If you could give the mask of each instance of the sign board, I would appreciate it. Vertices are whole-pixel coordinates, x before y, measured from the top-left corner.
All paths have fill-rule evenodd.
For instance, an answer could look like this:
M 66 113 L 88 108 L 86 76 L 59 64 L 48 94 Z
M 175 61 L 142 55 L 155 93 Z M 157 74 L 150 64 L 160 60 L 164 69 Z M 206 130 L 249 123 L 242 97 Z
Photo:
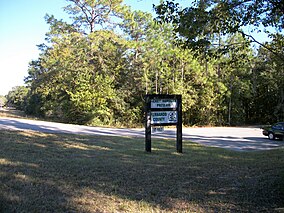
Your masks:
M 155 99 L 151 100 L 151 109 L 167 108 L 175 109 L 177 106 L 177 100 L 173 99 Z
M 151 152 L 151 132 L 159 132 L 160 128 L 164 126 L 175 125 L 176 127 L 176 146 L 177 152 L 182 153 L 182 99 L 181 95 L 156 95 L 153 94 L 145 96 L 145 149 L 147 152 Z M 151 126 L 152 128 L 153 131 L 151 131 Z
M 153 127 L 152 128 L 152 133 L 159 133 L 164 132 L 164 127 L 162 126 L 155 126 Z
M 153 111 L 155 112 L 151 112 L 151 124 L 173 124 L 177 123 L 177 112 L 175 111 Z

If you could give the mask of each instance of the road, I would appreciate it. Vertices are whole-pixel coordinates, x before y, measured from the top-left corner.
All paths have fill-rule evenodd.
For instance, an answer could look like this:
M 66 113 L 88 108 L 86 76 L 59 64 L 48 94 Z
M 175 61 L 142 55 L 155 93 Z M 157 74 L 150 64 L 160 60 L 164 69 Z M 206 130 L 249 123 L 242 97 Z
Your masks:
M 183 140 L 187 140 L 208 146 L 219 147 L 239 151 L 271 150 L 275 148 L 284 147 L 284 142 L 277 140 L 272 141 L 267 139 L 267 137 L 263 136 L 261 128 L 225 127 L 207 127 L 203 128 L 183 128 Z M 31 130 L 49 133 L 87 134 L 96 135 L 118 136 L 139 137 L 144 137 L 144 128 L 112 128 L 94 127 L 59 123 L 42 121 L 23 119 L 3 117 L 0 117 L 0 129 L 19 130 Z M 166 128 L 164 132 L 152 134 L 152 137 L 161 138 L 175 138 L 176 134 L 176 130 L 174 128 L 170 129 Z

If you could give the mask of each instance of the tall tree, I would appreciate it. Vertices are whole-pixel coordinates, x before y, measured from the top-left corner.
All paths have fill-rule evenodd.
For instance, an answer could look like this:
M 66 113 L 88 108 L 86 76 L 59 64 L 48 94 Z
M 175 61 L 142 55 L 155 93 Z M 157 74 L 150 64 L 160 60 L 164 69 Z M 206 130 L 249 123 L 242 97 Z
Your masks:
M 214 45 L 214 39 L 212 42 L 212 37 L 215 34 L 227 35 L 228 34 L 240 33 L 251 41 L 263 45 L 252 36 L 244 31 L 244 27 L 248 26 L 252 27 L 252 31 L 259 31 L 259 26 L 270 27 L 278 31 L 282 31 L 284 24 L 284 4 L 282 0 L 246 0 L 238 1 L 232 0 L 228 1 L 222 0 L 196 0 L 193 5 L 182 9 L 178 3 L 174 3 L 174 1 L 166 1 L 155 7 L 156 11 L 158 15 L 157 20 L 161 21 L 170 22 L 175 24 L 177 36 L 182 36 L 183 38 L 182 42 L 186 43 L 190 48 L 197 49 L 204 51 L 211 45 Z M 263 47 L 267 48 L 283 60 L 284 56 L 280 53 L 268 47 Z M 225 46 L 220 50 L 225 51 L 229 46 Z M 268 33 L 267 29 L 263 30 Z
M 251 101 L 253 96 L 252 81 L 252 72 L 254 61 L 253 53 L 247 41 L 240 34 L 236 34 L 227 38 L 226 42 L 228 45 L 232 44 L 236 45 L 234 49 L 230 49 L 227 54 L 222 56 L 219 61 L 221 75 L 220 76 L 222 81 L 227 89 L 225 96 L 224 94 L 223 104 L 222 101 L 224 111 L 223 112 L 224 119 L 229 125 L 233 124 L 233 125 L 245 123 L 249 121 L 250 117 L 251 105 Z
M 29 70 L 29 75 L 26 79 L 32 90 L 30 94 L 30 112 L 36 112 L 43 115 L 55 117 L 67 122 L 83 123 L 90 122 L 94 119 L 98 121 L 109 120 L 112 112 L 107 106 L 109 101 L 115 97 L 114 80 L 121 66 L 119 65 L 122 60 L 123 48 L 119 38 L 113 32 L 104 30 L 95 29 L 94 26 L 98 24 L 106 24 L 110 15 L 118 12 L 120 1 L 85 1 L 70 1 L 74 5 L 70 5 L 65 8 L 72 16 L 74 23 L 68 24 L 61 20 L 59 21 L 52 16 L 47 15 L 46 19 L 50 26 L 50 31 L 46 34 L 49 45 L 40 45 L 42 52 L 38 60 L 31 62 Z M 36 103 L 40 106 L 34 111 Z
M 6 97 L 7 99 L 7 104 L 10 106 L 12 106 L 19 110 L 24 110 L 26 105 L 26 98 L 29 91 L 29 89 L 27 87 L 23 86 L 15 86 L 17 87 L 13 87 L 11 91 L 9 91 Z
M 67 13 L 71 15 L 71 19 L 75 22 L 72 24 L 80 28 L 82 27 L 84 31 L 88 31 L 91 33 L 96 30 L 96 26 L 103 27 L 108 27 L 113 24 L 114 19 L 118 17 L 123 7 L 121 6 L 122 0 L 68 0 L 71 4 L 65 7 L 64 9 Z
M 284 118 L 284 82 L 283 61 L 266 49 L 261 47 L 258 52 L 257 59 L 254 69 L 253 87 L 255 92 L 253 102 L 254 122 L 259 121 L 266 122 L 270 122 L 282 121 Z M 265 44 L 283 54 L 284 54 L 284 39 L 283 35 L 276 34 L 272 41 Z
M 282 61 L 276 54 L 261 48 L 258 55 L 259 60 L 255 63 L 249 41 L 243 38 L 241 34 L 229 34 L 225 37 L 219 22 L 215 27 L 208 19 L 211 11 L 220 1 L 212 4 L 212 1 L 196 1 L 194 8 L 188 8 L 182 13 L 192 15 L 192 19 L 176 22 L 171 16 L 165 16 L 172 24 L 154 21 L 151 14 L 131 10 L 118 4 L 121 1 L 102 1 L 72 0 L 66 9 L 72 16 L 75 22 L 70 24 L 51 16 L 47 15 L 46 20 L 51 29 L 46 33 L 47 43 L 39 45 L 41 52 L 38 59 L 31 62 L 29 68 L 29 73 L 26 81 L 30 88 L 26 110 L 31 113 L 39 115 L 52 117 L 67 122 L 84 124 L 137 125 L 143 121 L 143 98 L 146 93 L 165 94 L 175 93 L 183 95 L 183 116 L 185 125 L 207 125 L 240 124 L 257 120 L 264 112 L 263 121 L 281 119 L 283 112 L 283 78 Z M 283 53 L 283 44 L 281 35 L 275 35 L 274 42 L 263 44 L 278 53 Z M 194 47 L 184 49 L 175 42 L 178 37 L 183 43 L 187 39 L 192 41 L 203 50 L 198 52 Z M 116 14 L 121 22 L 119 26 L 121 30 L 116 31 L 109 24 L 108 19 L 110 14 Z M 271 116 L 263 109 L 269 95 L 274 98 L 269 105 L 273 112 Z M 192 23 L 191 29 L 197 30 L 190 33 L 186 27 L 182 28 L 181 23 L 187 24 Z M 179 27 L 185 31 L 179 34 L 174 33 Z M 181 20 L 178 13 L 174 18 Z M 112 7 L 115 11 L 107 12 Z M 104 27 L 97 26 L 102 23 Z M 100 14 L 95 18 L 94 14 Z

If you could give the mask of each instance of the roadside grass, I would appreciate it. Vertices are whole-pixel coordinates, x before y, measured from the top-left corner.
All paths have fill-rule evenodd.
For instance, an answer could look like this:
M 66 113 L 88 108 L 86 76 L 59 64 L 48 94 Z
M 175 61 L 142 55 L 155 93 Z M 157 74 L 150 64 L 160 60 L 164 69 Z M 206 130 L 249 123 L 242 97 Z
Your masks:
M 26 114 L 24 111 L 15 109 L 16 108 L 1 108 L 0 111 L 0 119 L 1 117 L 18 118 L 22 119 L 37 120 L 44 120 L 48 121 L 50 120 L 41 118 Z M 50 121 L 52 121 L 51 119 Z
M 20 118 L 27 118 L 27 115 L 22 111 L 14 109 L 10 109 L 2 108 L 0 110 L 0 117 L 5 117 Z
M 175 142 L 171 140 L 152 139 L 152 153 L 144 153 L 144 138 L 55 134 L 48 134 L 31 131 L 0 131 L 0 212 L 282 212 L 284 207 L 284 148 L 275 150 L 255 152 L 238 152 L 217 148 L 212 148 L 185 141 L 183 145 L 184 154 L 176 154 L 175 149 Z

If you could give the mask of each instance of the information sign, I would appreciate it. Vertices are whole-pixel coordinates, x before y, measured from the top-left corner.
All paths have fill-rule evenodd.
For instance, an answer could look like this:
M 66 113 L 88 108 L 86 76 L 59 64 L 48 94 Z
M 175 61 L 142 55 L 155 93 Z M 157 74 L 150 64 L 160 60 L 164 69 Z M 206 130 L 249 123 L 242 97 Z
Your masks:
M 173 99 L 155 99 L 151 100 L 151 109 L 167 108 L 175 109 L 177 106 L 177 100 Z
M 153 111 L 155 112 L 151 112 L 151 124 L 164 124 L 168 123 L 169 124 L 173 124 L 177 123 L 177 112 L 175 111 Z
M 153 131 L 154 132 L 160 132 L 161 127 L 165 126 L 176 125 L 176 148 L 178 153 L 182 153 L 182 95 L 157 95 L 151 94 L 145 96 L 145 149 L 147 152 L 151 152 L 151 126 Z
M 153 126 L 152 129 L 152 133 L 160 133 L 164 132 L 164 127 L 162 126 Z

